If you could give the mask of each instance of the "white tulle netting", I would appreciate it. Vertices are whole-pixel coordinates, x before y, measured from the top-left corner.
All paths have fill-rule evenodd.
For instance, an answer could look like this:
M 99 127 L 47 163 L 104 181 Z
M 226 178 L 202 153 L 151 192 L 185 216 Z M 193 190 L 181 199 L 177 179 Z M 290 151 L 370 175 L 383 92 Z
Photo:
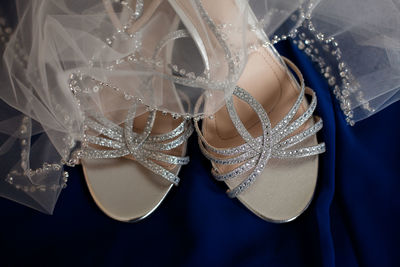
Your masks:
M 400 1 L 396 0 L 349 0 L 338 0 L 334 1 L 322 0 L 298 1 L 265 1 L 249 0 L 263 27 L 272 40 L 278 41 L 287 37 L 292 37 L 294 43 L 309 56 L 326 78 L 334 93 L 339 101 L 347 122 L 351 125 L 376 113 L 399 99 L 400 79 L 400 27 Z
M 225 0 L 216 2 L 195 0 L 187 1 L 192 10 L 188 16 L 196 22 L 200 33 L 198 37 L 194 36 L 179 12 L 166 0 L 85 0 L 35 0 L 31 1 L 17 0 L 16 25 L 8 25 L 6 13 L 2 13 L 0 21 L 1 47 L 3 54 L 0 82 L 1 88 L 0 145 L 0 195 L 47 213 L 52 213 L 60 191 L 65 187 L 68 176 L 62 166 L 75 164 L 74 151 L 79 148 L 83 136 L 85 114 L 95 111 L 113 119 L 114 123 L 123 123 L 125 113 L 134 102 L 140 104 L 138 116 L 150 109 L 155 109 L 181 117 L 191 118 L 211 115 L 225 104 L 225 97 L 230 95 L 246 63 L 247 55 L 256 46 L 269 41 L 264 39 L 255 40 L 251 29 L 262 28 L 273 43 L 289 39 L 308 55 L 326 78 L 341 106 L 345 118 L 351 125 L 374 114 L 399 99 L 400 77 L 400 5 L 398 0 L 313 0 L 309 1 L 275 0 Z M 221 18 L 211 23 L 205 19 L 199 4 L 219 6 L 208 11 Z M 236 2 L 237 8 L 233 17 L 224 18 L 223 2 Z M 250 24 L 249 11 L 253 11 L 259 21 L 255 24 Z M 207 100 L 207 105 L 195 105 L 203 94 Z M 203 46 L 195 39 L 201 38 Z

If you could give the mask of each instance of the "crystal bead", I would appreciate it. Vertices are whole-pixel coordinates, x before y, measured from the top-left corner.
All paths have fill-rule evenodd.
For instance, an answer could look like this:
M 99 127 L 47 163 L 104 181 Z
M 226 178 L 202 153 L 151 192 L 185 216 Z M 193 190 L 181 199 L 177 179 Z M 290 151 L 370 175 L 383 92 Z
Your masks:
M 301 41 L 299 41 L 298 44 L 298 48 L 301 50 L 303 50 L 305 47 L 304 43 Z
M 335 76 L 334 78 L 333 76 L 329 78 L 328 83 L 330 86 L 334 86 L 336 82 Z
M 27 133 L 27 126 L 23 124 L 22 126 L 21 124 L 20 130 L 20 134 L 23 135 Z

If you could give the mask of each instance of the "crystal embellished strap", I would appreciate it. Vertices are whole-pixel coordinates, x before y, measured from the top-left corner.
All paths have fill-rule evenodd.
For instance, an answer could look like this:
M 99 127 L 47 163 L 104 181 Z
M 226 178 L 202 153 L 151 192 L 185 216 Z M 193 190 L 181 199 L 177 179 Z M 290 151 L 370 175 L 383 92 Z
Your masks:
M 283 58 L 287 65 L 292 68 L 299 77 L 300 83 L 300 90 L 298 98 L 286 116 L 272 129 L 269 119 L 262 105 L 255 100 L 252 96 L 243 89 L 237 86 L 234 91 L 234 95 L 248 104 L 256 113 L 260 120 L 263 132 L 261 137 L 253 138 L 240 120 L 238 115 L 234 107 L 232 98 L 227 100 L 227 107 L 231 118 L 237 130 L 244 140 L 245 143 L 235 147 L 222 149 L 214 147 L 207 142 L 202 134 L 196 121 L 195 122 L 195 128 L 198 133 L 200 149 L 207 158 L 212 161 L 213 165 L 212 173 L 217 180 L 222 181 L 234 178 L 251 172 L 237 187 L 227 191 L 230 197 L 236 197 L 250 186 L 261 173 L 270 158 L 277 158 L 282 159 L 306 157 L 319 154 L 325 152 L 325 144 L 323 143 L 313 146 L 289 150 L 289 148 L 300 143 L 310 137 L 316 134 L 322 127 L 322 120 L 316 116 L 315 124 L 290 137 L 287 137 L 297 130 L 311 118 L 317 104 L 316 96 L 313 90 L 305 87 L 303 78 L 300 72 L 294 64 L 287 59 Z M 295 120 L 293 120 L 300 107 L 306 93 L 313 99 L 305 112 Z M 226 173 L 220 173 L 218 169 L 214 164 L 230 165 L 237 164 L 241 165 Z
M 249 176 L 236 187 L 231 190 L 228 190 L 228 196 L 232 198 L 238 196 L 242 192 L 249 188 L 251 184 L 252 184 L 265 168 L 266 164 L 271 156 L 273 147 L 271 135 L 272 130 L 270 121 L 268 116 L 266 112 L 263 108 L 261 104 L 254 99 L 249 93 L 240 87 L 236 87 L 234 94 L 236 96 L 250 105 L 257 114 L 260 120 L 263 133 L 262 136 L 262 144 L 259 148 L 259 156 L 256 164 L 254 168 L 251 172 Z
M 242 145 L 233 148 L 227 149 L 218 149 L 213 147 L 207 143 L 203 143 L 199 137 L 199 145 L 202 152 L 208 159 L 213 160 L 214 163 L 227 165 L 232 164 L 238 164 L 243 162 L 254 158 L 259 153 L 258 151 L 262 144 L 262 140 L 261 136 L 256 138 L 255 139 L 255 146 L 256 150 L 252 150 L 250 146 L 246 143 Z M 280 132 L 282 135 L 280 139 L 276 139 L 278 143 L 274 142 L 274 148 L 279 152 L 279 151 L 293 146 L 297 144 L 311 136 L 317 133 L 322 127 L 322 120 L 318 117 L 316 117 L 316 122 L 313 126 L 298 134 L 282 141 L 281 140 L 290 133 L 295 130 L 292 126 L 287 127 L 288 130 Z M 316 106 L 316 100 L 315 93 L 310 89 L 306 87 L 306 92 L 313 95 L 312 103 L 315 103 L 315 105 L 310 105 L 308 109 L 299 119 L 294 122 L 298 127 L 306 122 L 310 117 L 307 113 L 312 114 Z M 220 159 L 216 159 L 207 151 L 209 151 L 225 156 L 235 156 L 228 158 Z M 279 155 L 279 158 L 282 158 L 282 153 L 275 153 L 274 155 Z M 296 154 L 287 154 L 287 158 L 293 156 Z M 276 135 L 280 134 L 278 131 Z
M 150 170 L 176 185 L 179 183 L 179 178 L 175 175 L 154 161 L 177 165 L 186 165 L 189 161 L 189 157 L 180 157 L 167 154 L 165 152 L 182 145 L 189 137 L 194 130 L 190 121 L 185 120 L 174 129 L 168 133 L 156 135 L 150 135 L 152 129 L 155 121 L 156 111 L 150 111 L 145 127 L 142 133 L 137 133 L 133 132 L 133 124 L 136 111 L 136 103 L 134 103 L 129 111 L 123 127 L 119 126 L 98 114 L 89 113 L 84 123 L 88 129 L 96 134 L 85 134 L 85 147 L 80 154 L 82 158 L 94 159 L 107 158 L 133 157 L 139 163 Z M 97 146 L 94 149 L 93 145 Z
M 177 165 L 183 165 L 189 163 L 189 158 L 169 155 L 164 151 L 169 151 L 184 144 L 193 132 L 192 124 L 186 120 L 182 121 L 176 128 L 167 133 L 154 135 L 150 135 L 153 127 L 156 115 L 156 110 L 149 111 L 149 115 L 147 119 L 145 127 L 142 133 L 135 133 L 133 130 L 133 124 L 136 113 L 137 103 L 135 102 L 129 110 L 124 123 L 124 128 L 117 125 L 103 116 L 94 112 L 89 112 L 84 125 L 96 135 L 85 134 L 85 148 L 81 153 L 81 157 L 94 159 L 107 158 L 132 157 L 140 164 L 174 184 L 177 185 L 179 181 L 178 177 L 154 161 Z M 154 50 L 153 59 L 156 59 L 163 48 L 170 42 L 182 38 L 190 37 L 186 30 L 177 30 L 166 35 L 158 44 Z M 122 4 L 133 13 L 132 21 L 139 19 L 143 12 L 143 1 L 137 1 L 135 11 L 125 2 Z M 128 24 L 123 27 L 124 31 L 130 28 L 132 20 Z M 153 79 L 150 77 L 145 84 L 149 85 Z M 88 147 L 89 144 L 96 145 L 96 148 Z M 125 60 L 118 60 L 119 64 Z M 96 136 L 101 134 L 103 137 Z M 136 99 L 140 103 L 140 99 Z

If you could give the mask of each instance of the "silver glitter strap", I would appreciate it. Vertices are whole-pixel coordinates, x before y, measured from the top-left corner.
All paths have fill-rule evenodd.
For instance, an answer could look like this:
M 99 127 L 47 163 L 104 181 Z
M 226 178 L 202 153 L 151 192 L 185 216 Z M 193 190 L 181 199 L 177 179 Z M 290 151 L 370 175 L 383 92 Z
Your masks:
M 156 111 L 150 111 L 145 127 L 142 133 L 133 132 L 133 124 L 136 113 L 136 102 L 129 111 L 123 127 L 116 124 L 99 114 L 92 112 L 86 117 L 85 124 L 88 130 L 85 134 L 85 148 L 82 150 L 81 157 L 91 159 L 110 158 L 131 157 L 143 166 L 174 184 L 178 185 L 180 179 L 174 174 L 155 162 L 161 162 L 176 165 L 184 165 L 189 163 L 189 157 L 180 157 L 171 155 L 164 153 L 185 143 L 193 131 L 193 127 L 190 121 L 186 120 L 182 121 L 176 128 L 167 133 L 155 135 L 151 135 L 151 131 L 153 127 L 156 115 Z
M 307 157 L 319 154 L 325 152 L 325 144 L 323 143 L 314 146 L 298 148 L 293 150 L 288 149 L 304 141 L 315 134 L 322 129 L 323 124 L 321 118 L 315 117 L 315 123 L 309 127 L 292 136 L 289 136 L 311 119 L 317 104 L 317 99 L 313 90 L 305 87 L 303 78 L 300 72 L 294 64 L 288 60 L 283 58 L 287 65 L 292 68 L 299 78 L 300 82 L 300 91 L 297 99 L 293 106 L 283 119 L 278 122 L 276 126 L 272 128 L 267 114 L 261 104 L 245 90 L 239 87 L 235 88 L 233 95 L 247 103 L 256 113 L 260 120 L 263 132 L 262 135 L 256 138 L 252 137 L 240 120 L 238 115 L 234 107 L 232 98 L 227 100 L 227 109 L 235 127 L 245 142 L 244 144 L 231 148 L 216 148 L 209 144 L 202 134 L 196 121 L 195 122 L 195 128 L 198 133 L 199 139 L 199 145 L 202 152 L 213 164 L 212 174 L 218 181 L 222 181 L 231 179 L 247 174 L 247 176 L 238 186 L 227 192 L 229 197 L 236 197 L 250 186 L 262 172 L 270 158 L 276 158 L 283 159 Z M 312 99 L 306 111 L 296 119 L 293 118 L 297 113 L 306 94 L 310 95 Z M 239 166 L 226 173 L 220 173 L 215 164 L 229 165 L 240 164 Z

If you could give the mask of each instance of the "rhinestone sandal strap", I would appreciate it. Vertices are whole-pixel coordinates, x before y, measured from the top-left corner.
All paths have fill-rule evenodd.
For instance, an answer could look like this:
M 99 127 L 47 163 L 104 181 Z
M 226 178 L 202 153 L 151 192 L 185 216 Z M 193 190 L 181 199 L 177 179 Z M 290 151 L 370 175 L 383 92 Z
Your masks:
M 177 147 L 181 145 L 185 142 L 186 142 L 193 132 L 193 127 L 189 122 L 184 132 L 177 138 L 176 139 L 166 143 L 152 142 L 146 142 L 143 146 L 144 149 L 155 151 L 159 150 L 162 151 L 167 151 Z
M 294 150 L 285 151 L 279 150 L 274 150 L 273 153 L 273 157 L 282 159 L 299 158 L 307 157 L 320 154 L 326 151 L 324 142 L 319 144 L 314 146 L 301 148 Z
M 110 128 L 93 120 L 88 117 L 85 120 L 84 124 L 87 128 L 92 130 L 99 134 L 109 138 L 113 140 L 115 140 L 119 142 L 124 142 L 123 137 L 123 133 L 122 128 L 117 131 L 117 130 Z
M 137 136 L 133 136 L 133 124 L 136 113 L 136 107 L 137 107 L 136 103 L 132 105 L 131 109 L 128 110 L 128 114 L 126 119 L 124 123 L 124 133 L 125 141 L 129 150 L 130 150 L 132 154 L 136 154 L 150 134 L 154 124 L 155 119 L 156 111 L 150 111 L 143 132 Z
M 122 127 L 119 126 L 108 120 L 104 117 L 98 115 L 90 114 L 95 120 L 90 119 L 92 118 L 87 117 L 85 121 L 85 125 L 89 128 L 95 131 L 99 134 L 106 136 L 111 139 L 94 136 L 89 135 L 86 137 L 90 143 L 111 148 L 117 148 L 123 141 L 124 132 Z M 180 135 L 185 131 L 192 131 L 190 128 L 193 128 L 191 124 L 186 121 L 182 121 L 178 127 L 168 133 L 148 136 L 146 140 L 144 145 L 153 143 L 154 142 L 163 142 L 167 140 L 172 139 Z M 132 132 L 133 137 L 135 138 L 139 137 L 140 134 Z M 190 135 L 191 134 L 185 134 L 185 136 Z M 100 123 L 96 122 L 99 121 Z
M 274 127 L 273 132 L 283 128 L 291 121 L 299 109 L 304 97 L 305 89 L 304 79 L 299 69 L 289 60 L 283 57 L 284 62 L 291 68 L 292 68 L 299 78 L 301 85 L 301 90 L 299 95 L 295 103 L 287 115 L 280 121 L 281 123 Z M 230 98 L 226 101 L 226 105 L 231 119 L 234 125 L 238 132 L 247 143 L 254 149 L 256 146 L 256 141 L 247 130 L 246 128 L 240 119 L 233 104 L 233 100 L 234 99 Z M 255 99 L 250 101 L 256 101 Z M 312 116 L 312 111 L 311 114 Z
M 305 140 L 315 134 L 322 129 L 323 125 L 322 120 L 318 117 L 316 117 L 317 121 L 313 126 L 305 130 L 298 134 L 278 143 L 274 145 L 274 151 L 277 152 L 272 154 L 272 157 L 285 158 L 283 157 L 289 158 L 293 157 L 297 154 L 293 153 L 292 154 L 284 153 L 284 149 L 288 148 L 297 144 Z M 199 146 L 201 150 L 205 157 L 214 163 L 224 165 L 229 165 L 242 163 L 246 161 L 250 161 L 259 154 L 258 149 L 257 151 L 251 150 L 239 155 L 232 158 L 218 158 L 209 153 L 203 143 L 199 141 Z M 226 174 L 221 175 L 214 169 L 212 170 L 215 175 L 214 175 L 217 180 L 226 180 L 235 176 L 229 175 L 235 173 L 236 176 L 250 170 L 250 166 L 254 167 L 254 164 L 243 164 L 241 166 Z M 261 139 L 257 137 L 257 145 L 260 146 L 261 144 Z M 304 152 L 302 156 L 305 156 Z M 324 146 L 323 143 L 320 145 Z M 311 152 L 310 156 L 313 155 Z
M 198 124 L 198 121 L 194 120 L 194 127 L 196 131 L 199 138 L 199 142 L 201 142 L 207 150 L 209 150 L 213 152 L 224 156 L 228 156 L 237 155 L 246 151 L 252 148 L 247 144 L 249 143 L 245 143 L 236 147 L 230 148 L 217 148 L 208 143 L 201 131 Z M 257 138 L 260 139 L 262 138 Z
M 237 156 L 229 158 L 220 158 L 215 156 L 208 152 L 203 143 L 199 141 L 199 146 L 201 151 L 207 159 L 208 159 L 214 163 L 223 165 L 227 165 L 238 164 L 250 159 L 258 155 L 260 153 L 259 152 L 255 150 L 251 150 Z
M 227 99 L 226 104 L 227 109 L 230 117 L 237 131 L 240 135 L 250 147 L 254 149 L 255 147 L 255 140 L 252 136 L 247 130 L 243 123 L 240 119 L 237 113 L 235 107 L 234 109 L 233 98 L 231 97 Z
M 162 162 L 175 165 L 183 165 L 189 163 L 189 157 L 180 157 L 167 154 L 162 151 L 168 151 L 181 145 L 186 141 L 193 132 L 193 128 L 190 122 L 185 120 L 174 129 L 168 133 L 150 136 L 153 127 L 156 115 L 156 111 L 150 111 L 146 123 L 145 127 L 142 133 L 137 133 L 133 132 L 133 124 L 136 113 L 136 102 L 129 110 L 123 127 L 117 125 L 101 115 L 90 113 L 85 120 L 87 129 L 94 131 L 96 135 L 86 134 L 84 139 L 87 144 L 95 145 L 102 148 L 95 148 L 87 146 L 82 150 L 81 157 L 93 159 L 110 158 L 131 157 L 140 164 L 155 173 L 174 184 L 177 185 L 179 181 L 178 177 L 154 161 Z
M 157 164 L 143 157 L 138 157 L 140 158 L 135 158 L 137 162 L 138 162 L 143 166 L 162 177 L 172 183 L 176 186 L 179 184 L 180 178 L 174 174 Z
M 250 105 L 259 117 L 262 125 L 263 135 L 256 138 L 252 137 L 241 121 L 234 107 L 232 98 L 227 100 L 227 108 L 235 127 L 246 143 L 232 148 L 216 148 L 209 144 L 201 133 L 197 122 L 195 120 L 195 128 L 199 136 L 199 142 L 200 148 L 203 153 L 213 164 L 212 174 L 217 180 L 222 181 L 234 178 L 247 173 L 251 172 L 238 186 L 227 192 L 229 197 L 236 197 L 245 190 L 253 183 L 264 168 L 270 157 L 282 159 L 306 157 L 319 154 L 325 151 L 325 144 L 323 143 L 314 146 L 291 150 L 287 149 L 293 146 L 316 134 L 322 127 L 322 120 L 317 117 L 314 125 L 289 138 L 286 137 L 294 132 L 311 119 L 317 104 L 316 96 L 313 90 L 305 87 L 304 80 L 300 71 L 292 62 L 283 57 L 284 62 L 297 74 L 300 84 L 299 96 L 292 107 L 282 120 L 273 128 L 271 129 L 269 118 L 261 104 L 256 101 L 252 96 L 243 89 L 238 86 L 232 94 Z M 293 120 L 305 98 L 305 94 L 311 95 L 312 99 L 306 111 L 301 115 L 297 119 Z M 240 166 L 226 173 L 220 173 L 214 164 L 230 165 L 242 163 Z
M 272 153 L 272 149 L 273 145 L 271 136 L 272 130 L 270 121 L 268 116 L 262 105 L 252 96 L 246 91 L 240 87 L 236 87 L 234 93 L 235 96 L 248 103 L 251 108 L 255 111 L 260 120 L 262 131 L 262 140 L 261 145 L 259 148 L 259 155 L 257 161 L 254 168 L 248 177 L 243 180 L 239 185 L 231 190 L 227 191 L 228 196 L 232 198 L 237 197 L 241 193 L 249 188 L 250 186 L 264 169 Z M 238 131 L 241 129 L 237 129 Z
M 293 63 L 288 59 L 284 57 L 282 57 L 283 60 L 288 67 L 292 69 L 297 76 L 300 82 L 300 91 L 298 96 L 294 104 L 290 110 L 285 116 L 282 120 L 280 120 L 276 126 L 272 129 L 272 131 L 274 135 L 279 131 L 280 131 L 286 127 L 294 117 L 297 113 L 305 96 L 305 92 L 306 92 L 304 79 L 301 72 L 294 63 Z M 287 70 L 288 75 L 292 78 L 292 74 Z
M 283 150 L 287 148 L 291 147 L 301 142 L 314 135 L 319 131 L 322 129 L 323 125 L 322 120 L 318 117 L 316 117 L 316 123 L 312 126 L 301 132 L 278 143 L 274 145 L 274 149 L 277 150 Z
M 124 143 L 110 139 L 105 138 L 96 136 L 88 135 L 86 135 L 84 140 L 86 143 L 90 143 L 95 145 L 104 147 L 108 148 L 117 149 L 121 149 L 124 147 Z
M 306 89 L 305 93 L 311 95 L 312 99 L 306 111 L 295 120 L 283 128 L 278 132 L 274 132 L 274 136 L 276 140 L 282 140 L 291 134 L 296 130 L 307 122 L 312 116 L 314 112 L 317 105 L 317 99 L 315 93 L 310 88 L 306 88 Z
M 257 161 L 257 158 L 255 157 L 231 171 L 223 174 L 221 174 L 214 168 L 212 169 L 212 173 L 215 179 L 219 181 L 224 181 L 238 177 L 238 176 L 248 172 L 253 169 L 256 165 Z
M 184 120 L 184 121 L 181 122 L 178 127 L 177 127 L 173 130 L 169 132 L 164 134 L 160 134 L 149 136 L 147 140 L 146 139 L 146 143 L 149 142 L 161 142 L 165 141 L 169 139 L 172 139 L 178 136 L 184 132 L 187 127 L 188 122 Z
M 171 164 L 178 165 L 185 165 L 189 163 L 189 157 L 180 157 L 166 154 L 159 152 L 143 150 L 143 154 L 149 158 L 159 161 Z
M 243 134 L 242 138 L 246 141 L 246 143 L 232 148 L 225 148 L 223 149 L 214 147 L 208 143 L 202 134 L 197 121 L 194 122 L 194 126 L 199 137 L 207 149 L 218 154 L 225 155 L 232 155 L 241 153 L 255 147 L 255 142 L 260 143 L 261 141 L 261 136 L 257 138 L 253 138 L 249 133 L 239 118 L 233 105 L 232 97 L 227 100 L 227 107 L 232 120 L 234 123 L 236 129 L 238 129 L 239 134 Z M 301 89 L 298 97 L 295 103 L 291 109 L 285 117 L 272 129 L 272 133 L 274 134 L 287 126 L 290 122 L 297 112 L 304 98 L 304 95 L 306 90 L 305 86 L 304 79 L 299 69 L 289 60 L 284 57 L 282 57 L 285 62 L 288 66 L 294 70 L 299 79 Z M 249 144 L 248 140 L 251 140 L 252 145 Z M 255 103 L 257 101 L 254 99 Z
M 110 150 L 104 150 L 96 149 L 89 147 L 84 149 L 80 152 L 80 157 L 84 159 L 105 159 L 118 158 L 126 156 L 130 154 L 129 149 L 126 148 Z
M 100 123 L 102 125 L 118 134 L 122 139 L 123 134 L 123 130 L 120 126 L 100 115 L 92 110 L 91 110 L 86 111 L 86 112 L 88 116 L 85 117 L 89 120 L 92 120 L 89 118 L 91 117 L 96 121 Z M 88 117 L 89 115 L 90 117 Z

